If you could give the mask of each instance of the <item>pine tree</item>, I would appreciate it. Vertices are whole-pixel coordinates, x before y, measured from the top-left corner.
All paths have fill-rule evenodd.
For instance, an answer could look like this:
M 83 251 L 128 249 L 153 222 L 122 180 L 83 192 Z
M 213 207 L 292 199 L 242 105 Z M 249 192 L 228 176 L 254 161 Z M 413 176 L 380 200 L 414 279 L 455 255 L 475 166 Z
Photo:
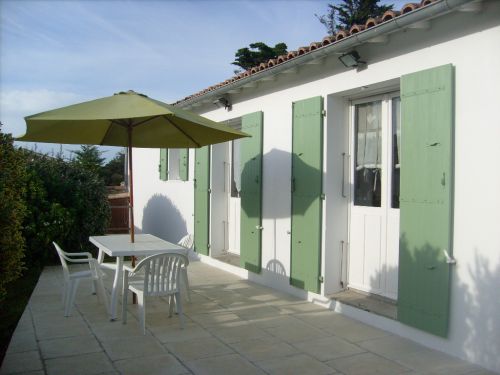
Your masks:
M 247 47 L 238 49 L 238 50 L 235 54 L 235 60 L 232 64 L 240 67 L 246 70 L 258 65 L 263 62 L 267 62 L 269 60 L 277 57 L 280 55 L 287 53 L 287 45 L 284 43 L 278 43 L 273 47 L 267 46 L 265 43 L 259 42 L 249 44 L 250 49 Z
M 340 30 L 344 29 L 348 30 L 355 24 L 363 25 L 370 17 L 376 17 L 380 16 L 385 12 L 392 9 L 394 5 L 379 5 L 380 0 L 341 0 L 340 5 L 328 4 L 328 12 L 322 16 L 315 15 L 318 19 L 325 27 L 331 36 Z

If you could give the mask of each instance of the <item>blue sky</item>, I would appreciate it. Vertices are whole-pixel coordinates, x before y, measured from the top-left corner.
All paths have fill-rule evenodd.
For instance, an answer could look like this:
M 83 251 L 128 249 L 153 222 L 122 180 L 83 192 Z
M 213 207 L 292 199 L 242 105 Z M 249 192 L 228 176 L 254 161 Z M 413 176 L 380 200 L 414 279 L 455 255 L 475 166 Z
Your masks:
M 172 102 L 231 77 L 236 67 L 230 64 L 237 49 L 257 41 L 272 45 L 284 41 L 290 50 L 321 40 L 327 33 L 314 15 L 326 13 L 328 0 L 291 0 L 287 1 L 261 0 L 137 1 L 113 0 L 109 1 L 57 0 L 0 0 L 0 119 L 3 124 L 2 131 L 19 135 L 25 131 L 24 117 L 42 111 L 110 95 L 116 92 L 132 89 L 162 101 Z M 406 1 L 390 1 L 398 10 Z M 39 150 L 49 151 L 53 146 L 39 144 Z

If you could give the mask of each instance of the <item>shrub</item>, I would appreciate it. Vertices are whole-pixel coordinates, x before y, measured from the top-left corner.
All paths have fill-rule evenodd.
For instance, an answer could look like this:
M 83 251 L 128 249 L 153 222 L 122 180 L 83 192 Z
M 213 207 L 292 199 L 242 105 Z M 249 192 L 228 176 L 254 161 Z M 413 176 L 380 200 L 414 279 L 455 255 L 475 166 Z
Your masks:
M 14 280 L 20 276 L 23 268 L 23 259 L 25 246 L 25 242 L 22 233 L 22 223 L 25 216 L 26 210 L 24 199 L 25 187 L 25 167 L 22 152 L 14 148 L 11 135 L 2 133 L 0 123 L 0 302 L 5 298 L 5 288 L 6 284 Z
M 24 225 L 24 233 L 27 243 L 27 262 L 32 263 L 51 261 L 56 259 L 54 250 L 51 242 L 56 241 L 67 251 L 71 252 L 88 251 L 93 248 L 87 239 L 91 235 L 104 234 L 109 222 L 110 212 L 106 189 L 103 181 L 96 173 L 73 161 L 66 161 L 59 157 L 52 157 L 25 150 L 25 156 L 27 171 L 26 191 L 27 213 Z

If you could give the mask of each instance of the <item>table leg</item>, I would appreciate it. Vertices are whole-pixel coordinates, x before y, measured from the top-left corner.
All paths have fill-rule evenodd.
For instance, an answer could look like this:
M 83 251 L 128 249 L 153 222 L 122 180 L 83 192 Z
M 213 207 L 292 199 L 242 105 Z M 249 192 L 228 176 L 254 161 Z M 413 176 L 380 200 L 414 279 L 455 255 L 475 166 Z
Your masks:
M 104 259 L 104 253 L 100 247 L 99 250 L 97 260 L 99 264 L 102 264 Z
M 123 269 L 124 257 L 116 257 L 116 267 L 115 274 L 112 291 L 111 296 L 110 313 L 110 317 L 112 321 L 116 320 L 116 313 L 118 298 L 121 292 L 122 285 Z

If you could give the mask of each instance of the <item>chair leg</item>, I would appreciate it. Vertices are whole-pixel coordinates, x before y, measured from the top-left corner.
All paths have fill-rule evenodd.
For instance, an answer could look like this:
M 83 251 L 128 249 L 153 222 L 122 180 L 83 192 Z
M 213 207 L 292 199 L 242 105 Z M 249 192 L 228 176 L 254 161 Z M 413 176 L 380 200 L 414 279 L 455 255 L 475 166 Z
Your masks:
M 66 301 L 65 316 L 67 317 L 71 315 L 71 313 L 74 303 L 76 295 L 76 292 L 78 287 L 79 279 L 74 279 L 70 284 Z
M 94 295 L 98 294 L 97 293 L 97 289 L 95 280 L 93 280 L 91 287 L 91 293 Z
M 145 322 L 145 318 L 146 310 L 145 312 L 146 304 L 145 298 L 143 293 L 141 293 L 137 295 L 138 304 L 139 312 L 139 318 L 141 327 L 144 335 L 146 334 Z
M 181 328 L 184 329 L 184 320 L 182 303 L 181 298 L 181 294 L 180 292 L 176 292 L 175 295 L 175 297 L 177 309 L 181 324 Z
M 68 286 L 65 282 L 62 289 L 62 300 L 63 308 L 66 309 L 66 303 L 68 291 Z
M 97 280 L 96 281 L 98 294 L 98 298 L 102 304 L 103 303 L 105 306 L 106 310 L 108 313 L 108 315 L 110 311 L 109 308 L 109 303 L 102 279 L 100 278 Z
M 126 290 L 124 286 L 122 298 L 122 324 L 126 324 L 127 322 L 127 305 L 128 293 L 129 293 L 127 288 Z
M 182 268 L 181 271 L 182 279 L 183 277 L 182 283 L 184 286 L 185 291 L 186 295 L 186 300 L 189 302 L 191 302 L 190 293 L 190 288 L 187 274 L 187 270 L 186 268 Z
M 173 295 L 169 295 L 169 318 L 173 317 L 172 316 L 174 304 L 174 297 Z

